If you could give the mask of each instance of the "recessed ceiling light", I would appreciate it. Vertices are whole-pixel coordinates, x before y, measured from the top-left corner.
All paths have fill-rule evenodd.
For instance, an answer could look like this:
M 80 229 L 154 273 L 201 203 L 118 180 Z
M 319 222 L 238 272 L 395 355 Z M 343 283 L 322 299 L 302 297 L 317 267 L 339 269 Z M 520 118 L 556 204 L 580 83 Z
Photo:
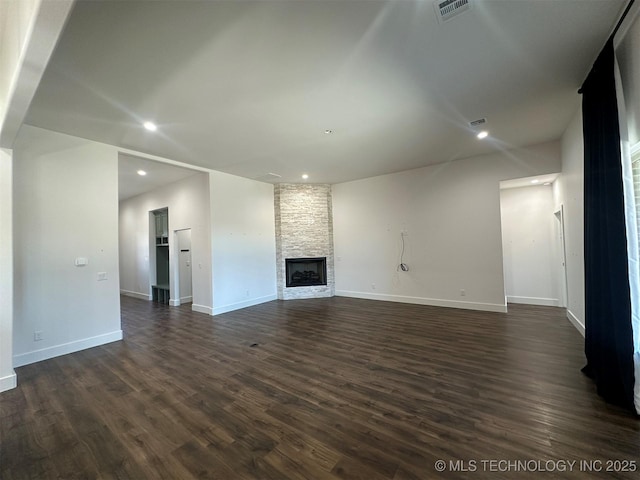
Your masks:
M 143 125 L 145 129 L 149 130 L 150 131 L 155 131 L 157 130 L 157 126 L 152 122 L 148 121 L 145 121 Z
M 541 181 L 537 179 L 534 179 L 533 181 L 532 179 L 530 183 L 535 184 L 539 183 Z
M 139 170 L 138 169 L 137 174 L 141 176 L 145 176 L 147 173 L 147 172 L 143 170 Z
M 477 136 L 478 139 L 482 139 L 486 138 L 489 134 L 488 131 L 482 131 L 478 133 Z
M 302 180 L 303 179 L 305 180 L 309 178 L 309 175 L 307 174 L 303 174 L 302 176 Z

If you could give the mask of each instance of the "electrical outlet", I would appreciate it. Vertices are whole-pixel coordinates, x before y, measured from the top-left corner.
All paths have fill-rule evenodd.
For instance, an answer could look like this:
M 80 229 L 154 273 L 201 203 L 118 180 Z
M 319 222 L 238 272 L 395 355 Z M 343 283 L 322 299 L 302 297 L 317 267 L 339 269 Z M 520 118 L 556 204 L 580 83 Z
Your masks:
M 250 297 L 250 291 L 248 290 L 246 290 L 246 297 Z
M 371 285 L 372 290 L 375 290 L 376 289 L 376 285 L 377 284 L 373 283 Z
M 103 281 L 107 280 L 107 273 L 105 272 L 98 272 L 97 275 L 97 281 Z
M 43 340 L 43 332 L 41 331 L 34 331 L 34 341 L 39 341 Z
M 466 296 L 466 291 L 465 289 L 461 289 L 460 292 L 460 296 Z

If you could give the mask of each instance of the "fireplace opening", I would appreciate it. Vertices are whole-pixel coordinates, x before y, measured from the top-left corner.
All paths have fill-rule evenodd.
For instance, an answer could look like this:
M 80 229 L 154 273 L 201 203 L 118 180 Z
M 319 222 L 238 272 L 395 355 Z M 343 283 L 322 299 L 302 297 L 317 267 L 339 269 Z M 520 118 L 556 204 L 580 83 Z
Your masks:
M 299 287 L 306 286 L 327 285 L 326 261 L 326 257 L 318 257 L 314 258 L 301 258 L 285 259 L 286 269 L 286 287 Z

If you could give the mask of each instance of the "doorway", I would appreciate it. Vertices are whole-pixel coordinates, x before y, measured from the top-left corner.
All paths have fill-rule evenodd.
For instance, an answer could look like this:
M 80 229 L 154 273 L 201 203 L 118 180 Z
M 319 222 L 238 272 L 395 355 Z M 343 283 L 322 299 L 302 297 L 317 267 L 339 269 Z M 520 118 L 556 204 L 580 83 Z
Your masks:
M 150 264 L 149 266 L 152 300 L 158 302 L 166 304 L 170 304 L 170 261 L 168 227 L 169 223 L 168 214 L 168 207 L 163 209 L 155 210 L 150 212 L 150 229 L 151 233 L 150 238 Z
M 507 303 L 517 303 L 534 305 L 559 306 L 565 301 L 561 297 L 561 285 L 557 262 L 559 255 L 556 245 L 558 238 L 555 227 L 558 222 L 554 216 L 553 179 L 544 177 L 529 177 L 527 178 L 501 182 L 500 198 L 505 294 Z
M 177 260 L 176 290 L 176 298 L 180 304 L 192 303 L 193 299 L 192 286 L 192 263 L 191 228 L 175 231 L 176 258 Z
M 554 223 L 554 234 L 556 241 L 556 255 L 558 267 L 559 281 L 559 307 L 568 307 L 568 292 L 567 283 L 566 260 L 565 234 L 564 227 L 564 214 L 563 205 L 559 205 L 561 206 L 553 213 L 556 220 Z

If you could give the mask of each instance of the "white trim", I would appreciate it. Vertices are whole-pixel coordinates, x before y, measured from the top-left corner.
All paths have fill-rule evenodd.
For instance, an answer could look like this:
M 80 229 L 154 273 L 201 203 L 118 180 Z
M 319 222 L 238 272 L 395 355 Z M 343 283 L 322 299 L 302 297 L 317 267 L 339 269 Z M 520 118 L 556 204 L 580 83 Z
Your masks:
M 476 302 L 458 301 L 420 297 L 403 296 L 383 294 L 377 294 L 366 292 L 360 292 L 337 290 L 336 296 L 348 297 L 375 300 L 424 305 L 453 308 L 472 310 L 506 313 L 508 309 L 506 305 Z
M 209 315 L 213 315 L 213 312 L 211 307 L 197 304 L 192 304 L 192 311 L 200 313 L 204 313 Z
M 112 332 L 96 336 L 46 348 L 13 356 L 13 366 L 18 367 L 60 356 L 99 346 L 116 341 L 122 340 L 123 336 L 122 329 Z
M 275 300 L 277 299 L 277 295 L 273 294 L 275 295 L 270 295 L 256 298 L 236 303 L 213 308 L 213 312 L 212 315 L 216 315 L 248 307 Z
M 152 299 L 151 295 L 142 293 L 129 291 L 125 290 L 120 290 L 120 294 L 126 296 L 143 300 L 151 301 Z
M 549 298 L 532 297 L 516 296 L 507 296 L 507 302 L 510 303 L 523 304 L 545 306 L 550 306 L 557 307 L 561 305 L 559 299 Z
M 13 275 L 14 269 L 14 262 L 13 258 L 14 246 L 13 231 L 14 203 L 12 198 L 13 186 L 13 151 L 8 149 L 0 148 L 0 182 L 3 186 L 0 190 L 0 299 L 0 358 L 0 392 L 11 389 L 16 387 L 15 372 L 12 368 L 13 334 L 15 332 L 13 299 L 14 285 Z
M 179 299 L 170 299 L 169 301 L 169 305 L 172 306 L 179 306 L 183 304 L 184 303 L 191 303 L 193 297 L 191 296 L 187 296 Z
M 585 328 L 584 323 L 577 318 L 568 308 L 567 311 L 567 317 L 568 319 L 573 325 L 581 334 L 584 338 L 585 334 Z
M 15 371 L 13 374 L 0 378 L 0 392 L 2 392 L 13 389 L 17 387 L 17 377 L 15 373 Z

